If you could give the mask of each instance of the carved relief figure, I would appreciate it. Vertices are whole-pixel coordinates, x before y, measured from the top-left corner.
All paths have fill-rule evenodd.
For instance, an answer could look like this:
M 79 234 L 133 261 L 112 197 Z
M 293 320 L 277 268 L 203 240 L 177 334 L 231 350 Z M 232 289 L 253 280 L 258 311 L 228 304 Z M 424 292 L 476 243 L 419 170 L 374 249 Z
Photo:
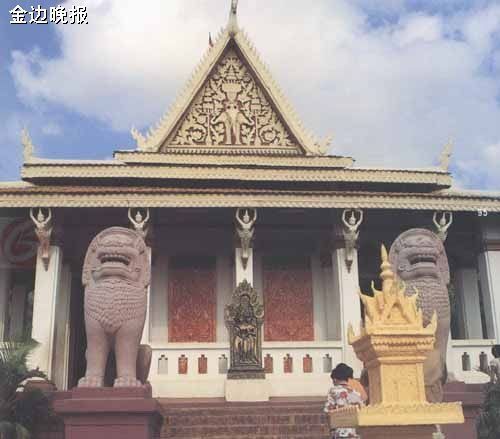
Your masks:
M 145 209 L 145 215 L 141 212 L 141 208 L 136 210 L 135 217 L 133 214 L 133 209 L 129 208 L 128 213 L 128 218 L 135 230 L 139 233 L 145 238 L 147 234 L 148 230 L 148 223 L 150 218 L 150 214 L 149 209 Z
M 257 321 L 251 306 L 249 297 L 245 295 L 241 297 L 239 313 L 235 320 L 236 324 L 234 328 L 235 342 L 235 346 L 239 357 L 242 363 L 247 364 L 255 364 L 258 362 L 257 343 Z
M 400 279 L 406 283 L 406 295 L 418 294 L 417 304 L 423 310 L 424 326 L 430 323 L 435 311 L 438 319 L 435 348 L 428 356 L 424 364 L 424 368 L 427 399 L 431 402 L 438 402 L 442 400 L 442 383 L 446 378 L 446 352 L 450 326 L 450 305 L 447 286 L 451 282 L 447 257 L 441 240 L 433 233 L 424 229 L 411 229 L 401 234 L 392 245 L 390 252 L 390 261 Z
M 443 212 L 438 221 L 438 212 L 435 212 L 433 216 L 433 222 L 435 226 L 437 235 L 443 242 L 446 240 L 448 231 L 453 222 L 453 216 L 452 212 Z
M 40 246 L 40 253 L 42 261 L 43 261 L 45 270 L 48 270 L 48 266 L 50 261 L 50 245 L 51 237 L 53 229 L 52 224 L 52 212 L 50 208 L 49 208 L 46 216 L 42 209 L 38 209 L 36 216 L 35 216 L 33 207 L 30 210 L 30 217 L 35 225 L 35 232 L 38 238 Z
M 225 321 L 230 333 L 230 346 L 231 358 L 230 356 L 231 367 L 228 373 L 228 378 L 264 378 L 264 372 L 262 365 L 261 330 L 264 314 L 263 306 L 259 302 L 256 292 L 245 279 L 237 288 L 234 293 L 232 303 L 225 308 Z
M 170 140 L 169 144 L 179 146 L 208 145 L 274 146 L 284 147 L 296 145 L 256 81 L 235 51 L 230 49 L 218 64 L 195 100 L 182 122 L 179 129 Z
M 359 236 L 359 228 L 363 221 L 363 211 L 359 209 L 347 210 L 347 209 L 343 211 L 342 217 L 343 227 L 343 232 L 345 243 L 345 258 L 348 271 L 350 271 L 353 261 L 353 252 L 356 247 Z
M 237 232 L 240 239 L 241 245 L 241 252 L 242 266 L 246 269 L 247 264 L 250 254 L 250 250 L 254 233 L 254 225 L 257 219 L 257 209 L 244 209 L 238 208 L 236 212 L 236 219 L 238 223 Z M 249 214 L 249 210 L 253 214 L 251 215 Z
M 86 255 L 83 269 L 82 282 L 85 288 L 84 310 L 87 339 L 87 367 L 85 375 L 79 382 L 78 387 L 103 387 L 105 368 L 109 352 L 113 349 L 116 359 L 117 377 L 114 382 L 114 387 L 135 387 L 143 385 L 138 378 L 136 365 L 140 341 L 145 321 L 147 301 L 147 288 L 150 282 L 150 269 L 147 249 L 143 238 L 138 232 L 120 227 L 112 227 L 98 234 L 91 243 Z

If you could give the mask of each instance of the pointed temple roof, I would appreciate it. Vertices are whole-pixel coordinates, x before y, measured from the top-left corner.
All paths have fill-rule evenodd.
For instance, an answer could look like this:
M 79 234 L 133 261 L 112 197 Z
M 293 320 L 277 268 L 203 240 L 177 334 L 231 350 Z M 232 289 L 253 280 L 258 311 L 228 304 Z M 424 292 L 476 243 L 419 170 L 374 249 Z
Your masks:
M 476 191 L 460 192 L 450 189 L 453 181 L 448 169 L 451 146 L 445 148 L 440 167 L 423 169 L 355 168 L 353 158 L 327 155 L 328 140 L 319 141 L 306 130 L 237 21 L 237 0 L 231 0 L 229 20 L 205 54 L 186 85 L 168 112 L 145 135 L 132 128 L 132 135 L 136 144 L 135 150 L 117 150 L 112 160 L 55 160 L 39 158 L 27 131 L 23 131 L 24 161 L 21 175 L 24 183 L 0 183 L 0 207 L 126 207 L 130 206 L 159 207 L 236 207 L 244 205 L 254 207 L 353 208 L 468 211 L 483 209 L 500 213 L 500 199 L 499 195 Z
M 307 132 L 295 111 L 282 92 L 246 34 L 238 27 L 236 19 L 236 2 L 233 1 L 228 25 L 221 30 L 215 41 L 205 54 L 186 85 L 171 108 L 145 136 L 133 127 L 132 134 L 137 143 L 138 150 L 147 152 L 190 151 L 201 153 L 217 152 L 222 153 L 288 155 L 323 155 L 326 151 L 327 141 L 320 142 Z

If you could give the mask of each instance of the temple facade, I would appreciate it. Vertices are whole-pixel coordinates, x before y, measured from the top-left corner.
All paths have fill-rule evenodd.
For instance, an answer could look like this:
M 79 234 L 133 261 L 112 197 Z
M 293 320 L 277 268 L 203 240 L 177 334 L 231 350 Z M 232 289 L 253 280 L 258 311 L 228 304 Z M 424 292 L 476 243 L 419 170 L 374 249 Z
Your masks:
M 236 10 L 232 10 L 229 22 L 206 53 L 172 108 L 145 135 L 133 129 L 134 149 L 115 151 L 113 159 L 100 161 L 51 160 L 38 157 L 28 133 L 23 131 L 24 162 L 21 181 L 0 183 L 0 338 L 7 340 L 31 336 L 40 343 L 30 362 L 46 372 L 60 390 L 73 387 L 84 373 L 86 345 L 83 314 L 82 266 L 89 243 L 99 232 L 110 226 L 132 227 L 145 233 L 153 275 L 148 294 L 148 309 L 142 343 L 152 346 L 153 356 L 150 378 L 156 397 L 223 397 L 229 364 L 229 332 L 223 314 L 237 285 L 246 280 L 252 285 L 264 305 L 262 346 L 263 364 L 272 396 L 325 395 L 332 366 L 341 361 L 351 364 L 359 374 L 360 365 L 347 340 L 348 323 L 358 326 L 362 315 L 358 290 L 369 291 L 369 282 L 377 277 L 379 244 L 389 245 L 405 230 L 421 226 L 435 232 L 445 244 L 451 270 L 449 292 L 452 308 L 452 328 L 448 351 L 448 371 L 458 379 L 473 382 L 482 379 L 476 370 L 490 358 L 491 346 L 500 342 L 500 194 L 452 190 L 453 176 L 448 172 L 449 152 L 445 148 L 440 167 L 424 169 L 396 169 L 356 167 L 353 158 L 328 155 L 328 140 L 316 140 L 303 126 L 236 19 Z

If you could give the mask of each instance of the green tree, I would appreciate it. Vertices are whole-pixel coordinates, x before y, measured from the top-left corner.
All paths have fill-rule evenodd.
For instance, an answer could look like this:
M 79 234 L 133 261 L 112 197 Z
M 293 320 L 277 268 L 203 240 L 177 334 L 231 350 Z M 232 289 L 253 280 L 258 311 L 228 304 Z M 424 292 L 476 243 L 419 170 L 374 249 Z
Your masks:
M 40 389 L 29 389 L 24 386 L 25 381 L 34 378 L 46 378 L 45 374 L 37 369 L 28 369 L 27 360 L 30 353 L 38 344 L 34 341 L 28 342 L 0 342 L 0 439 L 29 439 L 36 423 L 49 416 L 49 401 Z
M 487 388 L 485 397 L 478 420 L 477 426 L 478 438 L 481 439 L 496 439 L 500 438 L 500 382 L 496 381 L 495 383 L 490 383 Z

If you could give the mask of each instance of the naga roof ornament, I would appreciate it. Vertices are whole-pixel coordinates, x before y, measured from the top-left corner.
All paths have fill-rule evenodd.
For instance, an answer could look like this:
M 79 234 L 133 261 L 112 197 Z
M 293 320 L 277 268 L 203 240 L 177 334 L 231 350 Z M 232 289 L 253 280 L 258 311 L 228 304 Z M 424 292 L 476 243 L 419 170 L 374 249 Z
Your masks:
M 155 126 L 150 128 L 145 136 L 133 127 L 131 133 L 136 142 L 138 150 L 145 152 L 167 152 L 172 150 L 217 152 L 221 153 L 254 150 L 271 154 L 310 155 L 325 155 L 331 138 L 319 141 L 306 131 L 298 116 L 282 92 L 246 34 L 239 27 L 237 21 L 238 0 L 232 0 L 228 23 L 219 33 L 170 109 Z
M 36 161 L 36 157 L 34 155 L 35 151 L 35 147 L 33 143 L 30 135 L 28 130 L 25 126 L 21 131 L 21 141 L 23 148 L 23 157 L 24 163 L 28 163 Z

